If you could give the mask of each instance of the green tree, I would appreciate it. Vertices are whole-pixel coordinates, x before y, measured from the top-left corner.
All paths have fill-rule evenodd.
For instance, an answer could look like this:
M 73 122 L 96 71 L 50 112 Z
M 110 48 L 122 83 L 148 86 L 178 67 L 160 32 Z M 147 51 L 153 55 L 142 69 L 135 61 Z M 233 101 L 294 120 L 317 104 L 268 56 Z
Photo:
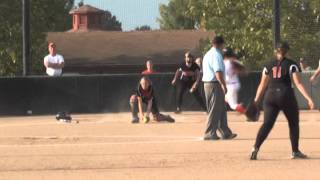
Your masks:
M 108 31 L 122 31 L 122 24 L 121 22 L 117 20 L 116 16 L 112 15 L 112 13 L 110 11 L 106 10 L 105 13 L 106 20 L 105 21 L 106 25 L 105 23 L 105 27 L 104 29 Z
M 190 0 L 172 0 L 167 4 L 169 5 L 162 4 L 159 9 L 160 11 L 160 19 L 159 17 L 157 21 L 160 23 L 160 28 L 164 30 L 175 29 L 194 29 L 196 26 L 196 20 L 192 17 L 188 15 L 188 10 L 189 12 L 188 5 Z
M 139 26 L 135 28 L 135 31 L 151 31 L 152 30 L 150 26 L 146 25 L 142 25 L 144 26 Z
M 73 6 L 75 0 L 57 0 L 48 2 L 47 0 L 38 0 L 36 1 L 31 1 L 31 41 L 32 45 L 31 49 L 32 55 L 32 73 L 36 74 L 37 73 L 43 72 L 43 67 L 42 63 L 44 55 L 47 54 L 47 50 L 46 33 L 50 31 L 64 31 L 71 28 L 71 17 L 68 13 Z M 22 6 L 21 1 L 2 0 L 0 3 L 0 20 L 1 24 L 0 29 L 0 75 L 12 76 L 22 74 L 22 27 L 21 29 L 22 21 L 22 11 L 21 13 Z
M 167 6 L 163 5 L 160 7 L 161 16 L 159 22 L 162 29 L 189 29 L 190 27 L 184 26 L 172 20 L 183 19 L 192 19 L 193 29 L 201 29 L 212 30 L 219 34 L 224 36 L 226 40 L 226 45 L 235 49 L 248 67 L 253 70 L 260 69 L 263 64 L 272 57 L 273 50 L 272 21 L 272 1 L 268 0 L 238 0 L 240 1 L 228 0 L 221 1 L 215 0 L 185 0 L 183 4 L 178 0 L 171 0 Z M 296 47 L 300 51 L 296 50 L 291 53 L 294 58 L 301 56 L 318 52 L 315 48 L 319 47 L 319 35 L 320 29 L 319 24 L 320 8 L 320 4 L 318 0 L 288 0 L 286 1 L 281 1 L 281 27 L 283 40 L 288 40 L 292 47 Z M 199 48 L 204 52 L 210 47 L 210 41 L 201 39 Z M 175 7 L 179 1 L 179 5 L 184 7 Z
M 78 3 L 78 7 L 80 7 L 84 5 L 84 0 L 82 0 Z
M 282 12 L 281 21 L 281 34 L 283 39 L 288 41 L 291 46 L 292 50 L 290 51 L 290 55 L 295 58 L 301 57 L 305 57 L 308 61 L 308 65 L 310 65 L 314 68 L 318 66 L 318 60 L 320 56 L 320 50 L 319 52 L 320 42 L 320 5 L 319 1 L 315 0 L 304 1 L 302 0 L 292 0 L 287 3 L 281 2 L 281 7 Z

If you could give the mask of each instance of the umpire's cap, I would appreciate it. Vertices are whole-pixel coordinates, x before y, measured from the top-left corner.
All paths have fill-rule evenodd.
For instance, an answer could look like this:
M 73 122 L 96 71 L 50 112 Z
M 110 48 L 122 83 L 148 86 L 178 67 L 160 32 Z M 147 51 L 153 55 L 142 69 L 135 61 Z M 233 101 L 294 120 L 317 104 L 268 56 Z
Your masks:
M 227 47 L 223 49 L 223 56 L 226 57 L 236 57 L 237 56 L 234 52 L 232 48 L 228 47 Z
M 213 44 L 218 45 L 224 44 L 224 38 L 221 36 L 215 36 L 212 41 Z
M 281 42 L 276 45 L 276 50 L 279 50 L 285 53 L 287 53 L 290 49 L 290 47 L 288 43 L 286 42 Z

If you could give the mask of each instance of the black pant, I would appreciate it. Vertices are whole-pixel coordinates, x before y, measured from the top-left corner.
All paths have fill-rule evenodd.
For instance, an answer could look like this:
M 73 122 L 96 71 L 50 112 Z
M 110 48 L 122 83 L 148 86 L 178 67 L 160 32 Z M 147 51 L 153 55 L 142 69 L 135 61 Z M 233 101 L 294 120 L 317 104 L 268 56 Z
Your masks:
M 138 116 L 138 101 L 136 96 L 130 98 L 130 102 L 129 102 L 131 110 L 132 116 L 133 118 L 137 118 Z M 155 115 L 159 114 L 159 111 L 157 103 L 156 98 L 153 98 L 152 103 L 151 112 L 154 116 Z M 147 106 L 148 105 L 148 101 L 143 99 L 143 103 Z
M 179 107 L 180 109 L 182 104 L 183 98 L 183 96 L 185 92 L 190 90 L 192 87 L 194 83 L 194 81 L 187 81 L 179 80 L 177 86 L 177 98 L 176 100 L 178 109 Z M 206 111 L 206 104 L 205 104 L 203 99 L 201 95 L 199 87 L 197 89 L 192 92 L 192 94 L 195 98 L 197 102 L 198 102 L 202 109 Z
M 159 114 L 159 111 L 157 103 L 156 98 L 153 97 L 152 102 L 152 104 L 151 111 L 153 115 Z M 146 104 L 146 107 L 148 105 L 148 101 L 147 100 L 143 100 L 144 104 Z
M 293 89 L 290 87 L 282 88 L 269 88 L 266 92 L 263 105 L 264 107 L 264 122 L 258 133 L 255 144 L 255 148 L 259 149 L 262 144 L 267 137 L 273 127 L 280 110 L 282 110 L 284 114 L 288 121 L 290 133 L 290 137 L 292 149 L 293 152 L 297 152 L 299 149 L 299 112 L 297 103 Z

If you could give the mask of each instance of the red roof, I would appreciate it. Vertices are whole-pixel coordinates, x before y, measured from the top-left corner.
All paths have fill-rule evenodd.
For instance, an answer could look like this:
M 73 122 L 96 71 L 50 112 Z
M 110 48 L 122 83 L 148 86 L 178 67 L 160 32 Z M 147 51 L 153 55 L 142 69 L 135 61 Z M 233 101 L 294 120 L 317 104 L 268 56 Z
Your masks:
M 89 5 L 84 5 L 76 9 L 71 10 L 69 13 L 72 14 L 80 14 L 95 13 L 104 13 L 105 11 L 94 7 Z

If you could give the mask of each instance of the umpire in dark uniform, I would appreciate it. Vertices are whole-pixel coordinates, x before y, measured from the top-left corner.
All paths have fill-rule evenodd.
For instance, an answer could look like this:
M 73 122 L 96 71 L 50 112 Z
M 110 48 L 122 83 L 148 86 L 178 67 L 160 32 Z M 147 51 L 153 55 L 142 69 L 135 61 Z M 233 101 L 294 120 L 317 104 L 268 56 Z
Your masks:
M 220 139 L 216 131 L 219 130 L 222 139 L 231 139 L 235 138 L 238 134 L 233 134 L 228 126 L 227 119 L 227 111 L 225 101 L 225 95 L 227 91 L 226 84 L 224 78 L 225 70 L 222 53 L 221 49 L 222 50 L 224 46 L 224 39 L 220 36 L 216 36 L 213 40 L 213 46 L 205 55 L 203 59 L 203 76 L 202 80 L 204 83 L 204 87 L 207 109 L 208 113 L 207 124 L 204 140 L 215 140 Z
M 291 76 L 297 88 L 306 99 L 311 109 L 314 109 L 314 103 L 310 96 L 305 89 L 300 80 L 299 73 L 301 70 L 297 63 L 292 60 L 287 58 L 286 55 L 290 48 L 287 43 L 279 43 L 275 51 L 275 59 L 265 66 L 262 73 L 261 81 L 256 93 L 255 102 L 257 104 L 266 90 L 263 103 L 264 115 L 264 122 L 257 135 L 255 144 L 252 151 L 250 160 L 256 160 L 259 149 L 262 144 L 267 137 L 273 127 L 279 112 L 282 110 L 288 121 L 289 125 L 291 145 L 292 147 L 292 159 L 303 159 L 308 157 L 299 150 L 299 113 L 298 106 L 293 88 L 292 87 Z

